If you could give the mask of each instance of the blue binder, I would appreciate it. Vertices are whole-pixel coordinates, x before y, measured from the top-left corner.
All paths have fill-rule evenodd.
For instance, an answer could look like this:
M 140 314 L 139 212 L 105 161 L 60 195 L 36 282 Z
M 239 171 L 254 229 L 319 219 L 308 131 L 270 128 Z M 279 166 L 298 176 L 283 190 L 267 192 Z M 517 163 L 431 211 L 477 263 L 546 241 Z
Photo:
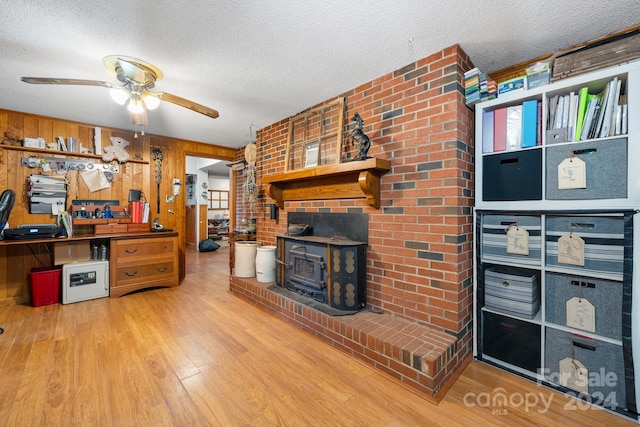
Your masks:
M 538 122 L 538 100 L 532 100 L 524 101 L 522 105 L 522 147 L 536 147 Z

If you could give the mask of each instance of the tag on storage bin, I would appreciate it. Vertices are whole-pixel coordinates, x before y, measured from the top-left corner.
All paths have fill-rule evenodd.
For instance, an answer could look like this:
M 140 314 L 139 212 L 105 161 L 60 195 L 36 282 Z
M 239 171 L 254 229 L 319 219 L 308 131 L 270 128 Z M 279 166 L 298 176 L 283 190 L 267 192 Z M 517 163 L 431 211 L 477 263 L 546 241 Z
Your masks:
M 584 266 L 585 258 L 585 245 L 583 239 L 570 233 L 561 236 L 558 240 L 558 263 L 570 264 L 575 265 Z
M 566 326 L 575 328 L 591 332 L 595 332 L 595 308 L 586 298 L 573 297 L 566 302 Z
M 511 225 L 507 230 L 507 240 L 506 251 L 507 253 L 523 255 L 529 255 L 529 232 L 525 229 L 516 225 Z
M 582 189 L 586 188 L 586 166 L 585 162 L 577 157 L 571 157 L 562 161 L 558 166 L 558 189 Z
M 559 361 L 559 381 L 560 385 L 581 393 L 588 394 L 588 370 L 579 360 L 568 357 Z

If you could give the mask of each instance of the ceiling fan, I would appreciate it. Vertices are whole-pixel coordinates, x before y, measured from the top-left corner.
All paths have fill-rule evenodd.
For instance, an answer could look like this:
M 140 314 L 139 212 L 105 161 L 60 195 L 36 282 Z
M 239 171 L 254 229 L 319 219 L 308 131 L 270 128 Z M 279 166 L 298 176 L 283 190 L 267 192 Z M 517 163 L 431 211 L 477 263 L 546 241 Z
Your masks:
M 133 125 L 147 125 L 147 119 L 146 110 L 152 110 L 158 107 L 161 100 L 186 108 L 212 118 L 217 118 L 220 114 L 215 110 L 197 103 L 166 92 L 151 92 L 157 81 L 162 79 L 164 75 L 156 66 L 136 58 L 120 55 L 111 55 L 103 58 L 103 64 L 109 69 L 115 73 L 118 80 L 123 86 L 114 85 L 109 82 L 94 80 L 35 77 L 21 77 L 22 82 L 34 84 L 50 84 L 73 85 L 102 86 L 110 89 L 111 97 L 121 105 L 127 104 L 127 108 L 130 114 Z

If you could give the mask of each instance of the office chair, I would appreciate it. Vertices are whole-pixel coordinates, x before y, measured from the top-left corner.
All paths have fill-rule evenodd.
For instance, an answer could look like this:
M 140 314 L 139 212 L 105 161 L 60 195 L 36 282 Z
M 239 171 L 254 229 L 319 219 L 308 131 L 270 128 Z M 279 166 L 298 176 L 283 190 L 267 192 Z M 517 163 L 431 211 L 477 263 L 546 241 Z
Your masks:
M 5 189 L 0 197 L 0 241 L 4 238 L 1 233 L 5 226 L 8 220 L 11 211 L 14 205 L 16 196 L 14 191 L 10 189 Z
M 7 223 L 10 213 L 14 205 L 15 201 L 15 193 L 13 190 L 7 189 L 0 196 L 0 240 L 4 239 L 3 238 L 2 231 Z M 0 326 L 0 334 L 4 334 L 4 328 Z

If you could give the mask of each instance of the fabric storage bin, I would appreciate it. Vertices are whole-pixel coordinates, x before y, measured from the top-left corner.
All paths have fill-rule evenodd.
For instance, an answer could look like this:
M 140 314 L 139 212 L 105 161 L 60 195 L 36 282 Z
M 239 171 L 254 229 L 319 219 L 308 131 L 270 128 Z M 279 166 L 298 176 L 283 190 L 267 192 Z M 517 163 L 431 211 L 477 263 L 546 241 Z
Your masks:
M 512 215 L 482 215 L 482 227 L 481 256 L 483 262 L 496 263 L 512 262 L 526 266 L 540 266 L 541 262 L 541 220 L 539 216 Z M 507 231 L 508 227 L 517 223 L 518 226 L 527 230 L 529 234 L 529 255 L 524 255 L 511 253 L 507 253 Z
M 535 373 L 541 368 L 541 327 L 536 324 L 484 311 L 483 315 L 482 330 L 482 350 L 483 354 L 526 370 Z
M 484 201 L 542 200 L 542 159 L 541 148 L 528 150 L 488 155 L 483 157 L 483 163 L 482 176 L 483 182 L 482 196 Z
M 504 267 L 493 267 L 485 270 L 484 294 L 485 298 L 485 307 L 497 311 L 508 314 L 530 319 L 536 316 L 539 309 L 540 301 L 539 281 L 537 276 L 534 272 L 523 269 Z
M 627 138 L 620 138 L 606 141 L 592 141 L 566 146 L 551 146 L 546 149 L 546 200 L 577 200 L 600 199 L 627 198 Z M 586 188 L 576 189 L 558 189 L 558 164 L 573 155 L 585 162 L 586 172 Z
M 595 334 L 618 340 L 622 340 L 622 303 L 623 287 L 621 282 L 591 278 L 587 278 L 565 274 L 552 273 L 548 272 L 545 276 L 545 321 L 560 325 L 567 326 L 567 313 L 566 302 L 575 297 L 580 297 L 585 299 L 594 306 L 595 316 Z M 581 280 L 583 285 L 578 286 Z
M 620 216 L 546 216 L 546 265 L 551 266 L 560 266 L 576 270 L 585 275 L 596 275 L 601 272 L 617 273 L 622 276 L 624 264 L 624 218 Z M 562 236 L 571 233 L 580 237 L 585 241 L 585 255 L 584 266 L 562 263 L 558 262 L 558 239 Z
M 626 407 L 626 399 L 623 352 L 622 346 L 588 338 L 552 328 L 545 328 L 545 379 L 550 382 L 559 385 L 560 371 L 560 361 L 566 358 L 571 358 L 580 362 L 587 369 L 589 382 L 588 387 L 588 395 L 593 396 L 591 401 L 612 409 Z

